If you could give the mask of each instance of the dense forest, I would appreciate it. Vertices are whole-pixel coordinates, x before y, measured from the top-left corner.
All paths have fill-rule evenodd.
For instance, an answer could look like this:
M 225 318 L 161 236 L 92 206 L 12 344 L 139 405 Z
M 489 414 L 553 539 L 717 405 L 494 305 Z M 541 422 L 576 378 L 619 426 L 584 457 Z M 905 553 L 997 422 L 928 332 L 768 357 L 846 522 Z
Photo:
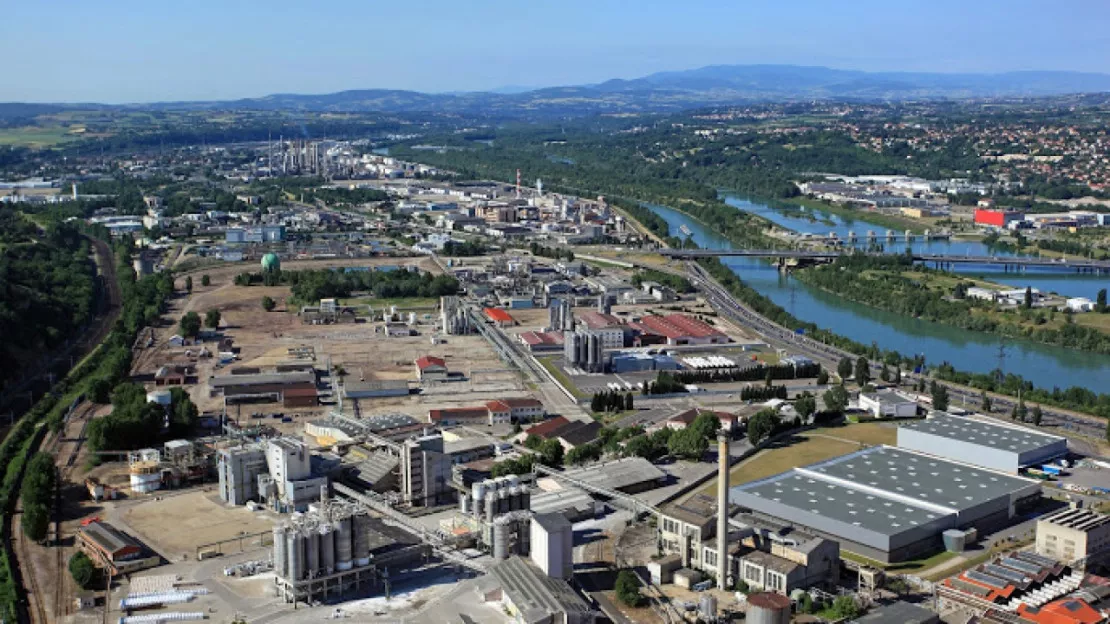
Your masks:
M 38 357 L 76 335 L 92 316 L 96 294 L 93 264 L 89 256 L 88 244 L 76 229 L 68 224 L 49 225 L 41 234 L 37 227 L 19 213 L 8 208 L 0 208 L 0 337 L 0 390 L 36 361 Z
M 324 270 L 283 271 L 276 273 L 242 273 L 236 277 L 235 284 L 242 286 L 257 284 L 289 284 L 295 301 L 303 303 L 314 303 L 322 298 L 347 298 L 358 292 L 368 292 L 379 298 L 420 297 L 435 297 L 453 295 L 458 292 L 459 284 L 455 278 L 443 275 L 435 276 L 426 272 L 415 272 L 401 269 L 389 271 L 374 270 L 360 271 L 322 269 Z

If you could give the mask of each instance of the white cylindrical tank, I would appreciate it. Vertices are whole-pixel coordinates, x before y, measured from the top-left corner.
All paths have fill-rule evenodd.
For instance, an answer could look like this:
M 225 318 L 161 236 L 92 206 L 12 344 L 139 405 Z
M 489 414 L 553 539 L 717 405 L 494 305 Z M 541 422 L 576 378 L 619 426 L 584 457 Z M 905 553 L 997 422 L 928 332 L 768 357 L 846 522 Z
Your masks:
M 408 318 L 408 325 L 412 326 L 416 324 L 416 313 L 414 312 L 410 312 Z
M 509 511 L 516 511 L 520 510 L 520 486 L 511 486 L 508 490 L 508 503 Z
M 352 553 L 355 565 L 361 567 L 369 565 L 370 561 L 369 554 L 370 526 L 370 517 L 366 514 L 360 514 L 353 517 Z
M 304 539 L 300 532 L 296 528 L 286 531 L 287 578 L 294 581 L 303 579 L 305 566 Z
M 459 492 L 459 512 L 463 514 L 467 514 L 469 510 L 470 506 L 469 504 L 471 499 L 465 492 Z
M 286 578 L 287 572 L 286 549 L 286 533 L 285 528 L 279 525 L 274 527 L 273 532 L 273 551 L 272 555 L 275 575 L 281 578 Z
M 130 489 L 135 492 L 140 493 L 149 493 L 160 489 L 161 485 L 161 470 L 158 462 L 148 461 L 143 461 L 130 464 Z
M 309 529 L 303 532 L 303 540 L 305 547 L 305 574 L 314 577 L 321 575 L 321 569 L 319 541 L 317 531 Z
M 501 518 L 493 524 L 493 558 L 496 560 L 503 560 L 509 558 L 510 532 L 511 534 L 510 524 L 507 519 Z
M 509 490 L 506 488 L 502 488 L 498 490 L 497 513 L 502 514 L 507 513 L 511 511 L 509 507 Z
M 320 560 L 320 575 L 332 574 L 335 570 L 336 557 L 335 554 L 335 534 L 332 526 L 328 524 L 321 524 L 318 528 L 319 538 Z
M 336 525 L 335 538 L 336 570 L 341 571 L 350 570 L 353 564 L 352 547 L 352 518 L 348 517 L 338 521 Z

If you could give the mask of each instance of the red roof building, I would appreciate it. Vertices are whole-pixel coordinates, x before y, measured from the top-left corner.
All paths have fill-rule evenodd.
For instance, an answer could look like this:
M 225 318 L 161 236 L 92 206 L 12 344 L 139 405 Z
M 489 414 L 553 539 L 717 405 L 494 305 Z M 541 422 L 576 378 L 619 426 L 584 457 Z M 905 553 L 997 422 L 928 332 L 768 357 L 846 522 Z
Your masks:
M 703 321 L 684 314 L 676 314 L 664 316 L 645 316 L 640 320 L 639 325 L 651 332 L 666 337 L 668 345 L 723 344 L 730 342 L 728 336 Z
M 446 368 L 446 363 L 444 359 L 432 356 L 422 356 L 415 361 L 417 368 L 421 370 L 425 370 L 430 367 Z
M 616 316 L 611 314 L 607 314 L 593 310 L 587 310 L 577 314 L 578 321 L 589 329 L 601 329 L 623 325 L 621 319 Z
M 515 320 L 506 310 L 498 308 L 484 308 L 484 313 L 488 319 L 501 326 L 510 326 L 515 325 Z
M 489 411 L 494 422 L 529 422 L 544 417 L 546 413 L 542 402 L 532 398 L 507 398 L 488 402 L 486 406 Z
M 1076 598 L 1064 598 L 1044 605 L 1039 608 L 1028 607 L 1024 603 L 1019 605 L 1017 613 L 1024 619 L 1039 624 L 1098 624 L 1105 621 L 1104 617 L 1084 600 Z
M 429 411 L 429 422 L 443 426 L 456 425 L 481 424 L 492 424 L 491 417 L 489 410 L 484 407 L 472 407 L 456 408 L 434 409 Z
M 544 332 L 528 331 L 520 334 L 519 337 L 522 343 L 532 351 L 557 350 L 562 348 L 564 344 L 564 336 L 562 332 L 558 331 Z
M 533 435 L 544 440 L 556 438 L 560 430 L 568 425 L 570 421 L 561 415 L 534 426 L 526 431 L 527 435 Z

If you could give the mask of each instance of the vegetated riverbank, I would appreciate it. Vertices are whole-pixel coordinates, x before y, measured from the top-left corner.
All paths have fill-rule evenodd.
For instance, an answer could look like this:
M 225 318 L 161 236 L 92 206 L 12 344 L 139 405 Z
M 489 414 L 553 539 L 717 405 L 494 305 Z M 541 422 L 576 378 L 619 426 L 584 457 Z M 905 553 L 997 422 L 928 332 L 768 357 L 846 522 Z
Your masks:
M 901 235 L 907 229 L 916 234 L 922 234 L 931 227 L 927 224 L 915 219 L 886 214 L 881 212 L 861 210 L 842 204 L 804 197 L 797 197 L 778 200 L 783 203 L 834 214 L 843 218 L 862 221 L 866 221 L 868 224 L 888 229 Z M 857 232 L 862 238 L 866 232 Z
M 1010 338 L 1018 338 L 1066 348 L 1105 354 L 1110 353 L 1110 335 L 1096 323 L 1087 326 L 1088 316 L 1095 321 L 1101 320 L 1097 313 L 1082 314 L 1080 323 L 1071 312 L 1021 307 L 1011 310 L 1002 310 L 992 301 L 965 298 L 966 288 L 982 284 L 958 275 L 914 264 L 908 256 L 877 257 L 861 254 L 842 256 L 832 263 L 795 272 L 794 277 L 804 283 L 854 302 L 903 315 L 964 329 L 992 333 Z

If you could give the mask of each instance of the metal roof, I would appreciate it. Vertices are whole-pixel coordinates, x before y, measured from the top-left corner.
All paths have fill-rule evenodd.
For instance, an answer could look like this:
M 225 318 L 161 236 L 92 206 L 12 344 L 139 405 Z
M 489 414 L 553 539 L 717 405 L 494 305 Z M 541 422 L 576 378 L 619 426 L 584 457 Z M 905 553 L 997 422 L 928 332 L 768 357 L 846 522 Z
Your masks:
M 902 428 L 969 443 L 1020 453 L 1036 450 L 1047 446 L 1060 443 L 1064 438 L 1038 432 L 1030 429 L 972 418 L 956 417 L 942 412 L 925 420 L 901 424 Z
M 885 535 L 894 535 L 954 513 L 958 513 L 1037 484 L 1031 481 L 926 455 L 885 446 L 871 448 L 732 488 L 731 500 L 743 505 L 751 505 L 750 497 L 767 500 L 857 526 Z
M 940 621 L 939 614 L 921 606 L 903 601 L 897 601 L 892 603 L 878 606 L 866 614 L 852 621 L 853 624 L 929 624 Z
M 1110 523 L 1110 515 L 1102 514 L 1089 509 L 1081 508 L 1076 509 L 1067 508 L 1041 518 L 1038 520 L 1085 533 Z
M 114 555 L 127 548 L 141 549 L 139 545 L 133 538 L 104 522 L 93 522 L 81 528 L 80 532 L 90 541 L 94 543 L 103 551 L 109 554 Z
M 560 513 L 571 512 L 577 515 L 594 511 L 595 501 L 587 492 L 572 486 L 563 486 L 563 489 L 548 491 L 536 489 L 532 491 L 529 508 L 536 514 Z
M 492 566 L 489 571 L 497 580 L 508 597 L 521 613 L 526 621 L 537 621 L 549 616 L 561 614 L 575 614 L 579 616 L 568 618 L 572 621 L 578 621 L 582 616 L 592 611 L 589 606 L 571 587 L 567 582 L 547 576 L 543 571 L 528 561 L 517 556 L 513 556 Z M 562 621 L 562 617 L 555 620 Z
M 308 383 L 315 384 L 316 378 L 314 373 L 301 371 L 296 372 L 229 375 L 212 377 L 209 381 L 210 387 L 219 388 L 241 386 L 281 384 Z
M 610 462 L 595 464 L 582 468 L 564 472 L 566 476 L 596 487 L 612 489 L 616 490 L 649 481 L 659 480 L 667 477 L 665 473 L 645 459 L 638 457 L 629 457 Z
M 547 533 L 553 533 L 565 531 L 570 529 L 572 525 L 562 513 L 547 513 L 545 514 L 537 514 L 533 515 L 533 520 L 543 528 Z

